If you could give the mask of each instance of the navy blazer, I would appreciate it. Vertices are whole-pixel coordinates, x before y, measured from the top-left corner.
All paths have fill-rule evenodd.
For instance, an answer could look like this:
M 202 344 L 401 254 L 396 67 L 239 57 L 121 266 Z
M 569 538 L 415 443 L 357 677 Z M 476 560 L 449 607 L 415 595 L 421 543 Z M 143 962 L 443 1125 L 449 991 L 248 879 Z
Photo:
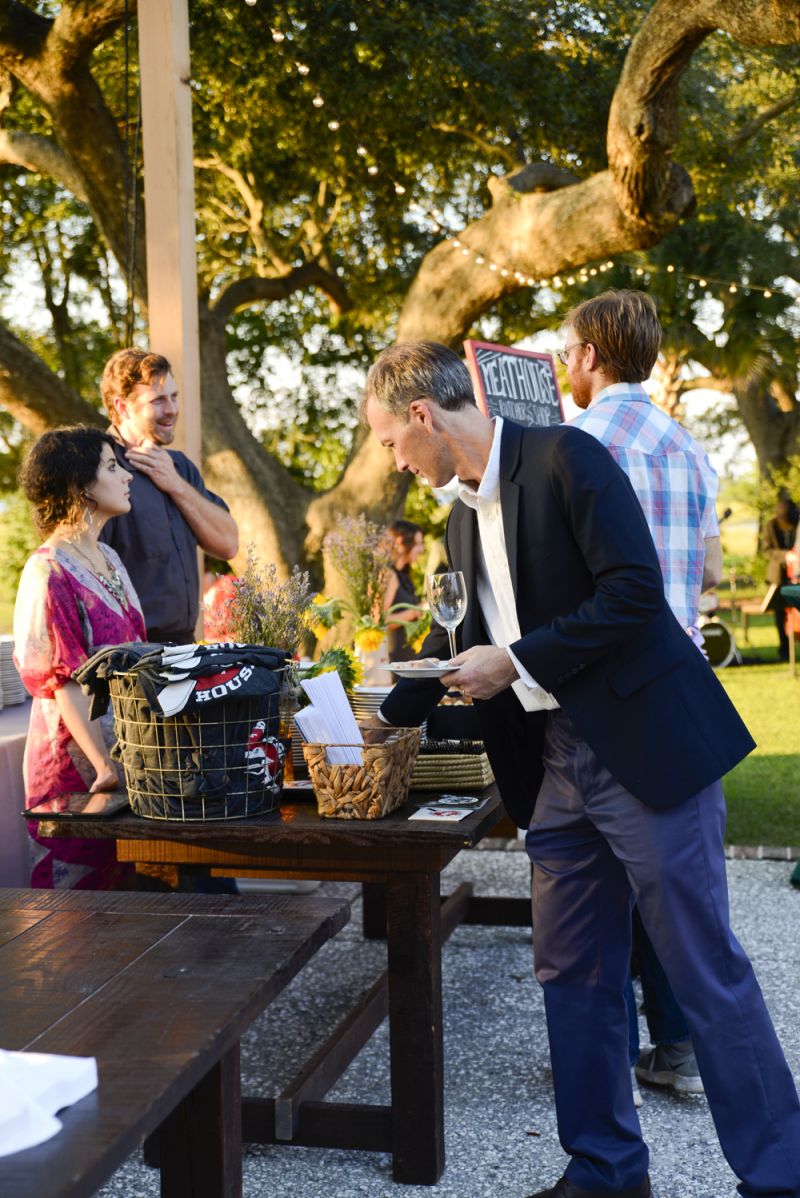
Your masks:
M 579 732 L 611 774 L 641 801 L 657 809 L 675 806 L 720 778 L 754 747 L 753 741 L 710 666 L 675 619 L 666 602 L 659 562 L 643 512 L 626 475 L 596 438 L 568 425 L 528 430 L 505 421 L 501 434 L 500 497 L 509 564 L 522 636 L 510 648 L 541 687 L 552 692 Z M 519 826 L 527 826 L 543 774 L 542 755 L 545 713 L 525 713 L 514 692 L 508 689 L 486 702 L 476 701 L 487 751 L 506 807 Z M 476 577 L 477 513 L 458 500 L 447 523 L 446 544 L 451 568 L 463 570 L 470 600 L 458 635 L 460 649 L 490 642 L 477 601 Z M 381 708 L 386 720 L 395 725 L 420 722 L 443 695 L 441 683 L 400 680 Z M 445 631 L 435 626 L 422 648 L 420 656 L 449 656 Z

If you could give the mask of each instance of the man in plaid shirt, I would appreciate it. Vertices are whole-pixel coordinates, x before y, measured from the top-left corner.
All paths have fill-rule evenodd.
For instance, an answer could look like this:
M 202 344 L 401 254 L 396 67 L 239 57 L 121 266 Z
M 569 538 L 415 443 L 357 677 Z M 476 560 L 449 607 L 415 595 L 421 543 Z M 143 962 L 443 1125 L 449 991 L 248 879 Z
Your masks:
M 717 477 L 702 446 L 680 425 L 652 403 L 641 383 L 623 382 L 615 360 L 630 361 L 631 346 L 640 344 L 654 358 L 661 340 L 661 328 L 652 299 L 638 291 L 609 291 L 579 305 L 567 317 L 566 347 L 558 355 L 567 369 L 573 400 L 583 411 L 571 422 L 603 443 L 628 477 L 641 504 L 655 544 L 664 580 L 666 598 L 675 616 L 701 649 L 703 642 L 697 623 L 699 594 L 720 582 L 722 558 L 716 509 Z M 649 1031 L 654 1047 L 639 1057 L 638 1017 L 631 983 L 627 988 L 630 1028 L 630 1055 L 635 1101 L 641 1103 L 635 1078 L 684 1093 L 702 1093 L 703 1088 L 686 1022 L 647 935 L 634 910 L 634 943 L 638 952 Z M 638 373 L 644 378 L 649 372 L 649 366 Z

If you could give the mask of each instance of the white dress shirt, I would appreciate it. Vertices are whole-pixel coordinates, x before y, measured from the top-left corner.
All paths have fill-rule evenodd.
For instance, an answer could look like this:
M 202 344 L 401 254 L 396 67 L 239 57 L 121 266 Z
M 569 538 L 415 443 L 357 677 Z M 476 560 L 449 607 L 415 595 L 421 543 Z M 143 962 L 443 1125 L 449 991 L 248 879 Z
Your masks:
M 459 482 L 459 498 L 477 513 L 479 535 L 476 566 L 477 596 L 485 626 L 494 645 L 505 648 L 519 675 L 511 685 L 524 709 L 530 711 L 556 709 L 559 705 L 554 696 L 540 687 L 510 649 L 510 644 L 520 639 L 521 635 L 509 565 L 500 499 L 499 472 L 503 420 L 497 416 L 489 459 L 478 489 Z

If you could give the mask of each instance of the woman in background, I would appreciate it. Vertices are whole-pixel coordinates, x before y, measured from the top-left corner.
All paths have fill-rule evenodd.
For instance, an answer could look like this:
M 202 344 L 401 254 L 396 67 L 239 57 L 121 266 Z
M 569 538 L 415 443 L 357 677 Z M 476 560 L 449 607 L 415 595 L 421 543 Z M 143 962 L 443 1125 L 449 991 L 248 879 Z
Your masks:
M 779 639 L 779 659 L 788 662 L 789 654 L 789 645 L 786 627 L 786 605 L 780 593 L 780 587 L 786 584 L 788 580 L 786 564 L 787 553 L 794 545 L 797 533 L 799 515 L 797 505 L 789 498 L 784 496 L 778 499 L 773 517 L 765 523 L 762 541 L 762 549 L 767 558 L 766 582 L 777 587 L 769 607 L 773 611 Z
M 420 600 L 415 591 L 410 577 L 410 568 L 424 550 L 424 532 L 417 524 L 400 518 L 389 526 L 388 532 L 391 539 L 392 567 L 383 600 L 384 612 L 393 605 L 406 603 L 419 606 Z M 407 610 L 396 611 L 391 614 L 387 637 L 389 662 L 412 660 L 416 652 L 406 641 L 404 625 L 420 618 L 420 612 L 412 607 Z
M 97 540 L 106 520 L 130 510 L 128 491 L 131 475 L 117 463 L 111 438 L 99 429 L 79 426 L 46 432 L 31 448 L 19 477 L 44 543 L 27 561 L 20 580 L 14 615 L 15 662 L 33 701 L 24 761 L 25 808 L 74 793 L 108 791 L 120 785 L 117 770 L 109 755 L 114 739 L 112 714 L 93 722 L 88 719 L 88 699 L 71 676 L 97 649 L 146 637 L 141 608 L 127 574 L 114 550 Z M 32 857 L 31 885 L 40 888 L 110 889 L 119 884 L 131 869 L 117 865 L 113 842 L 39 837 L 34 823 L 29 823 Z

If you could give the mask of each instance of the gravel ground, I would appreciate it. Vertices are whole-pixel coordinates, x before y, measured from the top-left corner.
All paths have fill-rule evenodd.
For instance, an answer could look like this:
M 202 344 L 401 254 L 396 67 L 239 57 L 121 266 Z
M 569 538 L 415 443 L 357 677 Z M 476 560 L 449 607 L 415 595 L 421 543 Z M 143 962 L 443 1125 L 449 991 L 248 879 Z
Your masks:
M 444 951 L 446 1168 L 438 1185 L 398 1187 L 392 1183 L 390 1157 L 379 1154 L 265 1146 L 244 1149 L 244 1198 L 385 1198 L 416 1194 L 439 1198 L 522 1198 L 555 1181 L 567 1164 L 556 1134 L 542 998 L 532 976 L 529 934 L 519 929 L 459 927 Z M 358 887 L 328 883 L 320 891 L 354 898 L 352 923 L 314 958 L 241 1043 L 244 1093 L 278 1093 L 308 1053 L 381 970 L 383 946 L 361 941 Z M 800 892 L 789 887 L 790 865 L 780 862 L 736 860 L 728 862 L 733 927 L 752 959 L 795 1077 L 800 1079 Z M 722 1157 L 704 1098 L 680 1097 L 649 1090 L 639 1117 L 650 1148 L 654 1198 L 735 1198 L 735 1179 Z M 446 891 L 463 879 L 473 879 L 478 893 L 524 894 L 530 877 L 525 853 L 490 851 L 463 852 L 444 875 Z M 388 1103 L 388 1042 L 385 1024 L 330 1094 L 340 1100 Z M 136 1156 L 124 1165 L 101 1192 L 102 1198 L 159 1198 L 158 1174 Z

